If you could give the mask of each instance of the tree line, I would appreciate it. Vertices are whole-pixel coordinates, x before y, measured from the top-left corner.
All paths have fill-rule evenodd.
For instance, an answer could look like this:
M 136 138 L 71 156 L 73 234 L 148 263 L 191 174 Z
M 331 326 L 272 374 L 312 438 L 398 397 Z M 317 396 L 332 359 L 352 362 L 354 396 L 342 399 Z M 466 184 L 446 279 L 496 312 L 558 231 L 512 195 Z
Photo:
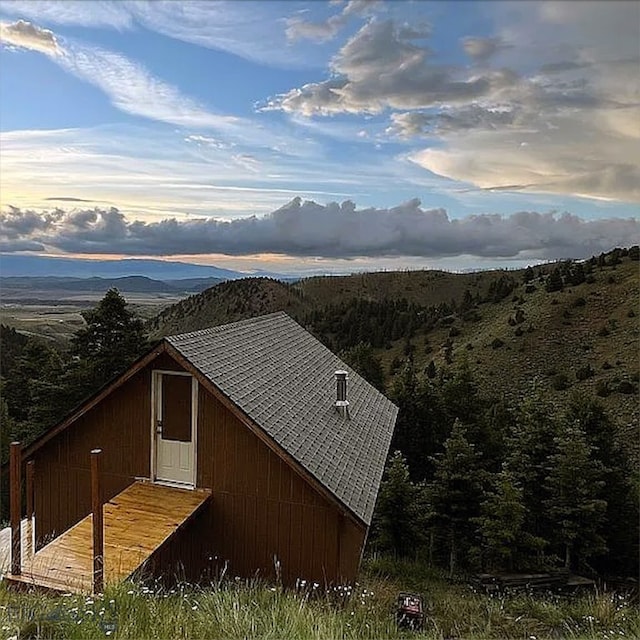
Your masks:
M 513 407 L 481 391 L 476 386 L 468 366 L 463 362 L 454 370 L 443 370 L 434 378 L 416 371 L 410 358 L 392 383 L 391 396 L 400 410 L 390 456 L 378 500 L 370 544 L 374 550 L 424 559 L 433 565 L 447 567 L 452 574 L 459 570 L 531 570 L 562 566 L 575 571 L 635 576 L 638 568 L 639 475 L 624 444 L 617 438 L 615 426 L 596 399 L 577 395 L 561 411 L 534 393 Z

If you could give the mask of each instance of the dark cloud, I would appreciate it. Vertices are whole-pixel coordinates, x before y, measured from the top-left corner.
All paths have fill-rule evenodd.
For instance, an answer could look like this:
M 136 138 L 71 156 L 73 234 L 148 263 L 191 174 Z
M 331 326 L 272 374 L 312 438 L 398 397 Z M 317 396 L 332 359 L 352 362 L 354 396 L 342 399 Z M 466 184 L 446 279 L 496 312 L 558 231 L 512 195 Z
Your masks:
M 444 209 L 424 210 L 417 198 L 390 209 L 357 209 L 353 202 L 320 204 L 295 198 L 290 203 L 266 216 L 236 219 L 228 221 L 209 218 L 179 220 L 169 219 L 158 222 L 129 221 L 117 208 L 44 212 L 24 211 L 14 208 L 0 216 L 0 240 L 4 251 L 21 251 L 30 243 L 38 248 L 42 245 L 69 252 L 138 255 L 181 255 L 215 253 L 237 256 L 261 253 L 275 253 L 301 257 L 349 258 L 395 256 L 438 257 L 464 255 L 500 258 L 522 255 L 539 258 L 582 257 L 628 243 L 630 238 L 637 237 L 640 224 L 633 219 L 584 220 L 574 215 L 530 212 L 519 212 L 507 217 L 487 214 L 452 220 Z
M 74 197 L 68 197 L 62 196 L 60 197 L 49 197 L 45 198 L 46 201 L 50 201 L 71 202 L 86 202 L 84 203 L 95 202 L 92 200 Z

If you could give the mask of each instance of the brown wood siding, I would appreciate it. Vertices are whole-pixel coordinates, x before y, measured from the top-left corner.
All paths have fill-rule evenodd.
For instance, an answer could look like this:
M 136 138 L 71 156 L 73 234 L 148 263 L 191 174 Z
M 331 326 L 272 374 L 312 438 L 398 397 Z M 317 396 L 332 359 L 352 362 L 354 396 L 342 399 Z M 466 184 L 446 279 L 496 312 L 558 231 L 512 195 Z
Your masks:
M 339 583 L 355 581 L 366 530 L 342 512 L 254 434 L 232 412 L 200 385 L 198 407 L 197 486 L 211 489 L 213 494 L 209 504 L 188 527 L 154 555 L 150 566 L 165 574 L 178 570 L 182 577 L 217 576 L 226 564 L 227 575 L 275 577 L 275 559 L 284 584 L 292 584 L 299 578 L 320 583 Z M 104 500 L 109 500 L 139 477 L 150 477 L 151 397 L 151 373 L 154 369 L 184 371 L 168 354 L 163 353 L 35 452 L 36 468 L 36 537 L 41 542 L 66 530 L 90 513 L 90 449 L 102 447 Z
M 148 477 L 150 472 L 150 402 L 151 366 L 139 372 L 35 453 L 36 468 L 35 497 L 36 521 L 36 539 L 42 542 L 64 531 L 87 515 L 91 508 L 90 483 L 90 452 L 94 447 L 103 449 L 102 481 L 104 501 L 108 500 L 132 483 L 136 477 Z
M 203 559 L 218 558 L 218 568 L 227 560 L 230 574 L 246 577 L 256 574 L 273 578 L 275 573 L 275 560 L 279 561 L 283 582 L 291 584 L 298 578 L 323 584 L 354 580 L 358 569 L 365 530 L 345 516 L 255 435 L 218 400 L 201 387 L 199 392 L 197 486 L 212 489 L 212 500 L 208 510 L 208 534 L 200 538 L 200 555 Z

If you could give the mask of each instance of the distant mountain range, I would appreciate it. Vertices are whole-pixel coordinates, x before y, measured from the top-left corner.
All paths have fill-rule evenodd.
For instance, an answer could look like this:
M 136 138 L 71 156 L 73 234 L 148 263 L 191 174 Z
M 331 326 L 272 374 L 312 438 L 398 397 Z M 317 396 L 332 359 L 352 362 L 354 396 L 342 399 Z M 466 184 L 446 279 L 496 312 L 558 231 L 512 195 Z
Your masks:
M 162 281 L 214 278 L 220 280 L 230 280 L 253 276 L 265 276 L 286 280 L 292 278 L 280 274 L 263 271 L 247 273 L 217 267 L 181 262 L 173 262 L 151 259 L 91 260 L 58 257 L 0 254 L 0 276 L 4 278 L 11 277 L 48 277 L 52 276 L 60 278 L 119 278 L 131 276 L 139 276 Z

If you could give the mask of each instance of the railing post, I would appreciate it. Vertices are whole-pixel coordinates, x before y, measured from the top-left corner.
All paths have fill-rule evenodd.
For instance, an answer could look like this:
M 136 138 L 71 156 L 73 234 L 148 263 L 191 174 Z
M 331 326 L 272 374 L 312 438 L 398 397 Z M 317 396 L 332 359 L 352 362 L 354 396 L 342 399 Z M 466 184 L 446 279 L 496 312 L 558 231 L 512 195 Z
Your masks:
M 26 554 L 30 560 L 35 552 L 35 541 L 34 543 L 35 533 L 34 529 L 35 527 L 34 519 L 35 509 L 35 486 L 34 482 L 35 476 L 35 460 L 29 460 L 26 465 L 26 500 L 27 536 L 27 545 Z
M 21 476 L 22 448 L 20 442 L 12 442 L 10 445 L 10 511 L 11 533 L 11 574 L 16 575 L 21 575 L 21 485 L 22 481 Z
M 103 521 L 103 507 L 100 483 L 100 458 L 102 451 L 101 449 L 95 449 L 91 451 L 91 478 L 93 526 L 93 590 L 94 594 L 102 593 L 104 588 L 104 544 Z

